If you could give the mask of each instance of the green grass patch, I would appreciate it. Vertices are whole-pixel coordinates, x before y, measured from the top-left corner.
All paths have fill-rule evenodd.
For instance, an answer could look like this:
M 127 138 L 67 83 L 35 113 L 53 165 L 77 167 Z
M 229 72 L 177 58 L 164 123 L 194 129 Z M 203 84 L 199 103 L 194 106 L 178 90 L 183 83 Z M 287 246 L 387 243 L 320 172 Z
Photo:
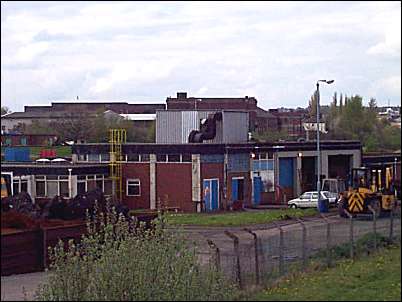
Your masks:
M 239 226 L 255 224 L 261 224 L 268 223 L 273 221 L 313 215 L 318 213 L 314 207 L 310 209 L 293 209 L 267 210 L 244 212 L 235 212 L 215 214 L 211 213 L 202 213 L 180 214 L 167 214 L 166 216 L 168 224 L 175 225 L 188 225 L 211 226 Z
M 363 257 L 356 261 L 346 260 L 340 261 L 335 267 L 321 271 L 316 271 L 308 273 L 298 273 L 293 276 L 279 282 L 276 286 L 258 293 L 247 299 L 257 301 L 378 301 L 382 300 L 387 301 L 401 301 L 401 250 L 400 246 L 392 246 L 387 249 L 382 249 L 375 254 Z

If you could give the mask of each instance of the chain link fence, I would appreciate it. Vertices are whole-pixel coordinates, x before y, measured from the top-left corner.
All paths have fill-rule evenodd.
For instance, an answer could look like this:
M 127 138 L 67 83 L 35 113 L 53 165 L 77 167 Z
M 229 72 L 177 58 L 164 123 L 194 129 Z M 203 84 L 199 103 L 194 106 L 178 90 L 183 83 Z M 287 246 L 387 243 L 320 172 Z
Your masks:
M 397 207 L 386 217 L 375 217 L 378 215 L 370 215 L 354 218 L 340 218 L 336 216 L 324 216 L 302 220 L 298 219 L 286 225 L 276 223 L 268 228 L 255 230 L 245 229 L 237 229 L 230 231 L 222 231 L 222 234 L 212 236 L 206 239 L 208 246 L 199 253 L 203 262 L 213 265 L 241 288 L 262 284 L 269 284 L 290 273 L 303 270 L 312 264 L 320 266 L 333 266 L 338 259 L 355 257 L 364 254 L 368 254 L 385 245 L 401 242 L 401 208 Z

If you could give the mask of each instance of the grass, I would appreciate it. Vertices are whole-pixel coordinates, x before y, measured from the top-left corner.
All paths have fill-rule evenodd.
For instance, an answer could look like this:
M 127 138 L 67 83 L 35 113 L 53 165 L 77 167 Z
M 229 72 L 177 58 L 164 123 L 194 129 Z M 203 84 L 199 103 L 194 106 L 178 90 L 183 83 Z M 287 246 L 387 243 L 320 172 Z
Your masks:
M 248 300 L 257 301 L 378 301 L 382 300 L 387 301 L 401 301 L 401 250 L 400 246 L 393 246 L 387 249 L 382 249 L 377 253 L 370 256 L 366 256 L 355 261 L 348 260 L 340 261 L 336 267 L 324 270 L 307 273 L 299 273 L 287 279 L 280 281 L 276 286 L 258 293 L 248 298 Z
M 274 221 L 305 216 L 310 216 L 317 213 L 316 208 L 302 210 L 298 209 L 265 210 L 249 212 L 237 212 L 217 214 L 202 213 L 180 214 L 167 214 L 167 222 L 172 225 L 187 225 L 210 226 L 238 226 L 268 223 Z

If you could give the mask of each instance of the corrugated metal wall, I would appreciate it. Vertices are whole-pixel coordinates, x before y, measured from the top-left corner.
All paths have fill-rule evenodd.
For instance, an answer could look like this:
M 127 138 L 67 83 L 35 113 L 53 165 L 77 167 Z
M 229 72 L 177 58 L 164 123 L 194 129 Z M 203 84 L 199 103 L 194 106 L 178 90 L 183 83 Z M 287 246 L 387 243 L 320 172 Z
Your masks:
M 173 143 L 182 143 L 182 112 L 178 111 L 157 111 L 156 134 L 156 143 L 166 144 Z
M 157 111 L 156 132 L 156 143 L 168 144 L 171 143 L 188 143 L 188 136 L 192 130 L 199 130 L 200 123 L 201 119 L 206 119 L 209 114 L 213 114 L 219 111 Z M 248 136 L 248 113 L 246 112 L 223 111 L 223 117 L 222 121 L 217 121 L 216 130 L 216 134 L 215 139 L 203 141 L 206 143 L 236 143 L 247 142 Z
M 245 112 L 223 111 L 223 143 L 243 143 L 248 141 L 249 117 L 249 113 Z

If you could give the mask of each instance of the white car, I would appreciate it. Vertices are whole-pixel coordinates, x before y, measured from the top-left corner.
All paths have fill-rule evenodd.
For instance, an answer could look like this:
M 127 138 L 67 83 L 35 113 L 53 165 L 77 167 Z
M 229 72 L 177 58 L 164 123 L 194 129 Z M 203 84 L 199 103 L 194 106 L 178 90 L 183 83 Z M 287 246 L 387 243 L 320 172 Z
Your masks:
M 300 197 L 288 201 L 288 206 L 291 208 L 304 208 L 317 207 L 318 205 L 318 192 L 316 191 L 309 191 L 311 192 L 307 192 L 303 193 Z M 329 191 L 321 191 L 321 200 L 326 199 L 330 200 L 329 201 L 329 205 L 332 206 L 336 204 L 336 199 L 335 197 L 331 197 L 331 195 Z

